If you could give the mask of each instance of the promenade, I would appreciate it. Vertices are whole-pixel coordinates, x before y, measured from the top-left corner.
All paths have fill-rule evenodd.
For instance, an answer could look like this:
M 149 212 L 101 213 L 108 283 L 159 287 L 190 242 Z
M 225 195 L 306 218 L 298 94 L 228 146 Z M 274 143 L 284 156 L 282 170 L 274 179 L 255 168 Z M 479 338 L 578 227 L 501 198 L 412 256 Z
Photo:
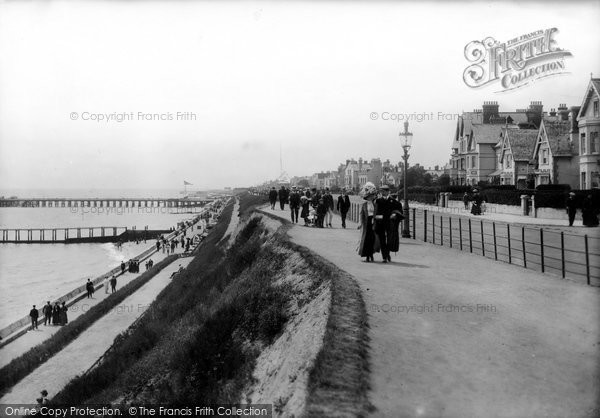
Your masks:
M 185 257 L 172 263 L 161 271 L 148 282 L 107 314 L 93 324 L 72 342 L 22 380 L 0 399 L 1 404 L 33 404 L 42 389 L 48 390 L 50 398 L 58 392 L 72 379 L 76 376 L 86 372 L 111 346 L 115 338 L 141 316 L 156 297 L 171 281 L 171 274 L 179 269 L 179 265 L 185 268 L 194 257 Z
M 410 239 L 401 239 L 400 251 L 392 256 L 392 263 L 382 264 L 380 254 L 375 255 L 376 263 L 364 263 L 356 252 L 359 235 L 356 222 L 347 221 L 348 229 L 341 229 L 339 216 L 334 216 L 333 229 L 306 228 L 300 223 L 289 229 L 289 235 L 294 242 L 310 249 L 352 275 L 361 287 L 369 315 L 371 382 L 370 400 L 376 408 L 372 416 L 400 417 L 425 416 L 465 417 L 574 417 L 598 415 L 597 395 L 600 389 L 600 345 L 600 327 L 597 320 L 600 303 L 600 289 L 568 281 L 476 255 Z M 289 220 L 289 208 L 272 210 L 265 206 L 264 211 Z

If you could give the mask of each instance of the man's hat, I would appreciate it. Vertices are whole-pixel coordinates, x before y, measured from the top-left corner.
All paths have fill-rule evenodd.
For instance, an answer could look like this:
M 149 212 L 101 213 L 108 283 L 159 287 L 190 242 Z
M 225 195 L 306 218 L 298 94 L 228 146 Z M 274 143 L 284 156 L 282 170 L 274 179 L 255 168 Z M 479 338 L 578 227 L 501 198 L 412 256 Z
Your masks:
M 570 192 L 569 195 L 575 195 L 575 193 L 574 192 Z
M 390 188 L 389 185 L 385 184 L 381 186 L 380 189 L 381 190 L 388 190 L 389 192 Z
M 40 392 L 43 396 L 47 396 L 48 394 L 48 393 L 45 389 Z

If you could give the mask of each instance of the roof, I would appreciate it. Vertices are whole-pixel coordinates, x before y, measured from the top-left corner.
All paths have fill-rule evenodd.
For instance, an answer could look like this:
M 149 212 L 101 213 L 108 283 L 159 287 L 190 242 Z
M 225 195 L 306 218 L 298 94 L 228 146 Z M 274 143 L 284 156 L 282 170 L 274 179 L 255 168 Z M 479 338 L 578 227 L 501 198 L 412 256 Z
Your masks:
M 512 154 L 513 160 L 528 160 L 532 157 L 538 135 L 538 129 L 507 129 L 507 138 Z
M 552 122 L 543 121 L 543 123 L 547 138 L 553 157 L 562 156 L 571 156 L 578 155 L 578 152 L 576 148 L 570 140 L 570 125 L 568 121 Z
M 497 124 L 499 125 L 481 124 L 472 124 L 472 130 L 474 139 L 476 143 L 490 143 L 495 145 L 498 142 L 502 129 L 505 125 Z
M 600 97 L 600 78 L 591 78 L 590 82 L 586 90 L 581 108 L 577 117 L 581 117 L 585 114 L 587 106 L 594 92 L 597 97 Z

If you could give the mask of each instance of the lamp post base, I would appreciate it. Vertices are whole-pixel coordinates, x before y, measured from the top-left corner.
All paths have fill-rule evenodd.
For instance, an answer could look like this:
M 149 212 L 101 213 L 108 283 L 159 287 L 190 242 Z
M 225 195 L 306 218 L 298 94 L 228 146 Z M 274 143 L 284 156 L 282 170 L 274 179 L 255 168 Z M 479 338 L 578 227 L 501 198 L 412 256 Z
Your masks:
M 403 207 L 404 216 L 402 233 L 401 234 L 402 238 L 411 238 L 410 229 L 410 225 L 409 210 L 407 202 L 406 201 L 404 209 Z

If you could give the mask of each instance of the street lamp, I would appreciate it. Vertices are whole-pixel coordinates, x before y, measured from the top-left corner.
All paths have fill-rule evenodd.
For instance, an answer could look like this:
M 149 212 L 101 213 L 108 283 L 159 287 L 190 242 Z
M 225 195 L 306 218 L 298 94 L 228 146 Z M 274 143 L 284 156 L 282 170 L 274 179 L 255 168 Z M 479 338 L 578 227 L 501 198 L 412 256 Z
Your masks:
M 407 190 L 407 173 L 408 159 L 409 155 L 408 152 L 411 147 L 413 134 L 408 131 L 408 121 L 404 121 L 404 132 L 399 133 L 400 138 L 402 147 L 404 151 L 403 160 L 404 158 L 404 171 L 403 175 L 404 193 L 404 203 L 403 207 L 404 217 L 404 222 L 401 236 L 404 238 L 410 238 L 410 225 L 409 210 Z

